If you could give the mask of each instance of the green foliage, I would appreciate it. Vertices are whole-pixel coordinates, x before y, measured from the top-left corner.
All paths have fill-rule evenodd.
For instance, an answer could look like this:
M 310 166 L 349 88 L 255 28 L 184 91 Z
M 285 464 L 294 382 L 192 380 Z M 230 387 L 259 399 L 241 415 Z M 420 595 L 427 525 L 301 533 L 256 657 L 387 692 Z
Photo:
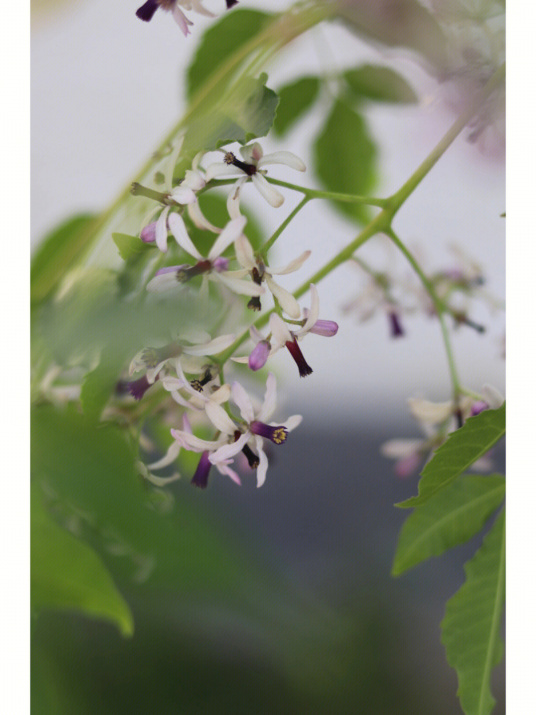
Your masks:
M 120 233 L 113 233 L 112 238 L 118 249 L 120 255 L 125 261 L 134 263 L 138 259 L 152 250 L 154 250 L 154 246 L 144 242 L 138 237 Z
M 408 517 L 401 530 L 392 571 L 393 575 L 398 575 L 432 556 L 437 556 L 449 549 L 467 541 L 481 530 L 487 520 L 503 501 L 505 490 L 505 479 L 500 475 L 488 476 L 462 476 L 420 506 Z
M 220 20 L 214 22 L 207 30 L 202 37 L 187 72 L 187 96 L 190 100 L 195 93 L 223 63 L 227 59 L 259 33 L 269 22 L 273 18 L 273 14 L 247 9 L 236 9 L 231 12 L 223 15 Z
M 439 491 L 449 485 L 452 481 L 492 448 L 505 435 L 505 403 L 496 410 L 487 409 L 475 416 L 468 419 L 463 426 L 451 434 L 446 441 L 435 453 L 433 457 L 424 468 L 420 482 L 418 495 L 396 505 L 405 508 L 417 506 L 422 504 Z
M 465 566 L 466 580 L 463 586 L 447 603 L 446 614 L 442 624 L 442 641 L 445 647 L 448 662 L 457 672 L 459 683 L 458 694 L 465 715 L 490 715 L 495 701 L 491 694 L 489 684 L 492 668 L 499 663 L 502 657 L 503 645 L 499 632 L 505 593 L 505 515 L 503 510 L 477 553 Z
M 56 524 L 46 510 L 40 487 L 33 483 L 31 491 L 31 588 L 32 610 L 38 612 L 43 609 L 59 609 L 76 610 L 90 617 L 103 619 L 115 623 L 124 636 L 132 636 L 134 628 L 132 614 L 127 604 L 117 589 L 107 569 L 95 551 Z
M 274 124 L 274 130 L 277 135 L 282 136 L 287 133 L 303 114 L 312 107 L 317 97 L 320 85 L 319 78 L 312 76 L 303 77 L 281 88 L 278 92 L 280 100 Z
M 417 102 L 417 96 L 407 81 L 397 72 L 387 67 L 367 64 L 345 72 L 343 76 L 356 98 L 384 102 L 408 104 Z
M 32 303 L 45 300 L 56 287 L 59 281 L 84 252 L 84 246 L 88 232 L 96 218 L 90 214 L 80 214 L 62 223 L 47 236 L 42 241 L 32 257 L 31 274 L 31 299 Z
M 334 104 L 331 112 L 322 131 L 316 140 L 314 147 L 315 170 L 325 190 L 358 195 L 367 195 L 375 185 L 377 152 L 376 147 L 368 132 L 364 118 L 341 100 L 337 100 Z M 336 207 L 347 216 L 360 222 L 366 221 L 370 214 L 368 208 L 360 204 L 333 202 Z

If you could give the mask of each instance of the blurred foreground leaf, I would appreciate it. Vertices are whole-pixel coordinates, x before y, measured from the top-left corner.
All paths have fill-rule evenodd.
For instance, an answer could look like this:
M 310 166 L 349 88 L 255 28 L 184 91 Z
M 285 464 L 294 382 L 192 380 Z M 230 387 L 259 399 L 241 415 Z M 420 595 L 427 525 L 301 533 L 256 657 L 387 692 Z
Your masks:
M 417 96 L 407 81 L 397 72 L 387 67 L 367 64 L 345 72 L 343 76 L 353 92 L 358 99 L 367 99 L 375 101 L 407 104 L 417 102 Z
M 473 417 L 469 418 L 461 428 L 450 434 L 447 440 L 435 453 L 424 469 L 419 484 L 419 491 L 418 495 L 396 505 L 405 508 L 417 506 L 424 503 L 432 496 L 452 482 L 458 475 L 465 471 L 475 462 L 492 448 L 505 435 L 505 403 L 499 408 L 495 410 L 488 409 Z
M 275 133 L 281 136 L 288 132 L 296 122 L 313 104 L 317 96 L 320 85 L 318 77 L 310 76 L 303 77 L 281 88 L 278 92 L 280 100 L 274 125 L 274 129 Z
M 398 575 L 432 556 L 437 556 L 449 549 L 467 541 L 481 530 L 487 520 L 499 506 L 504 498 L 505 488 L 505 478 L 499 474 L 488 476 L 465 476 L 458 479 L 417 508 L 408 518 L 402 527 L 392 570 L 393 575 Z
M 42 609 L 62 609 L 79 611 L 88 616 L 108 620 L 116 624 L 124 636 L 132 636 L 134 629 L 133 618 L 129 607 L 117 589 L 108 571 L 94 550 L 57 525 L 45 509 L 39 485 L 33 484 L 31 491 L 31 594 L 32 610 L 38 612 Z
M 462 707 L 466 715 L 489 715 L 492 711 L 495 701 L 490 691 L 490 679 L 492 668 L 500 662 L 504 646 L 499 633 L 505 593 L 505 515 L 503 510 L 486 537 L 480 549 L 465 566 L 466 581 L 457 593 L 447 602 L 445 618 L 442 623 L 442 641 L 445 647 L 448 662 L 457 672 L 459 684 L 458 693 Z
M 365 196 L 374 188 L 376 176 L 376 147 L 370 136 L 364 119 L 344 102 L 337 99 L 320 135 L 316 139 L 314 150 L 316 172 L 325 190 Z M 367 207 L 357 204 L 333 202 L 336 207 L 347 216 L 360 222 L 366 221 L 370 213 Z

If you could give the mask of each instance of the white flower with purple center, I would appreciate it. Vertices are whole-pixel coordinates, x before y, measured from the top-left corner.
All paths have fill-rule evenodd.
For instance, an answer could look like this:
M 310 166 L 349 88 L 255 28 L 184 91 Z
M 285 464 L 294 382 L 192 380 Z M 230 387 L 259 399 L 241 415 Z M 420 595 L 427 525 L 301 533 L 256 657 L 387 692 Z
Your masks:
M 201 290 L 206 293 L 208 289 L 208 280 L 219 282 L 234 293 L 259 297 L 265 290 L 261 286 L 244 279 L 247 275 L 247 270 L 228 271 L 229 260 L 221 255 L 242 233 L 246 222 L 245 216 L 231 220 L 218 237 L 209 252 L 207 257 L 203 257 L 195 246 L 185 230 L 183 222 L 176 221 L 175 217 L 179 218 L 177 214 L 171 214 L 169 218 L 170 228 L 180 247 L 198 261 L 195 265 L 185 264 L 163 268 L 158 271 L 146 287 L 148 291 L 157 293 L 164 292 L 187 282 L 196 276 L 201 275 L 203 279 Z
M 238 159 L 234 153 L 230 152 L 225 153 L 223 163 L 213 163 L 206 170 L 206 182 L 213 179 L 222 180 L 238 178 L 229 195 L 227 205 L 230 217 L 235 218 L 241 215 L 239 205 L 241 188 L 250 178 L 255 187 L 267 202 L 274 207 L 280 207 L 284 201 L 282 194 L 265 179 L 266 171 L 264 167 L 273 164 L 283 164 L 302 172 L 306 170 L 305 163 L 298 157 L 289 151 L 278 151 L 264 156 L 262 147 L 256 142 L 250 145 L 240 148 L 242 159 Z
M 216 371 L 214 374 L 210 366 L 206 366 L 200 379 L 189 380 L 185 375 L 181 361 L 179 359 L 176 363 L 177 377 L 169 376 L 164 377 L 162 381 L 163 386 L 171 395 L 176 402 L 184 407 L 198 411 L 204 410 L 208 402 L 211 401 L 221 404 L 229 399 L 230 395 L 230 387 L 226 384 L 219 386 L 215 383 L 219 379 Z M 187 393 L 188 399 L 181 394 L 181 390 Z
M 293 295 L 281 286 L 273 279 L 273 275 L 285 275 L 297 271 L 309 257 L 311 253 L 310 249 L 304 252 L 285 266 L 277 268 L 269 268 L 260 260 L 256 259 L 251 245 L 246 236 L 242 235 L 235 241 L 236 257 L 241 266 L 249 272 L 252 277 L 253 282 L 259 285 L 264 281 L 274 297 L 287 315 L 294 319 L 299 318 L 301 313 L 299 305 Z M 247 306 L 254 310 L 261 310 L 260 299 L 253 299 Z
M 159 8 L 166 11 L 171 11 L 173 17 L 183 33 L 186 37 L 190 32 L 189 27 L 193 25 L 181 9 L 181 7 L 188 11 L 192 10 L 201 15 L 212 18 L 216 16 L 205 8 L 199 0 L 147 0 L 136 12 L 136 16 L 143 21 L 149 22 Z M 227 8 L 231 7 L 228 1 Z

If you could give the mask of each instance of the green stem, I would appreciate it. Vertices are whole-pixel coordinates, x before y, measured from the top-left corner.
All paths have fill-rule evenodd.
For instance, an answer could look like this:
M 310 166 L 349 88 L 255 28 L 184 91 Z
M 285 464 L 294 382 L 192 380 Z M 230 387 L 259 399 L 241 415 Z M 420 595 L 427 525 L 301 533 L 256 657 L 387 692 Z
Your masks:
M 316 199 L 316 198 L 333 200 L 343 202 L 369 205 L 384 208 L 389 207 L 389 199 L 384 199 L 372 197 L 367 197 L 342 193 L 336 192 L 318 190 L 294 184 L 276 179 L 269 176 L 264 177 L 271 183 L 292 190 L 300 192 L 310 199 Z
M 452 384 L 455 405 L 462 390 L 458 375 L 449 333 L 446 324 L 444 315 L 447 310 L 442 302 L 437 295 L 434 287 L 427 277 L 419 264 L 413 255 L 399 238 L 392 229 L 385 230 L 385 232 L 405 257 L 416 272 L 432 301 L 440 323 L 443 340 L 447 357 Z
M 268 252 L 275 242 L 292 220 L 299 212 L 310 200 L 308 196 L 305 196 L 301 201 L 287 217 L 273 234 L 260 248 L 259 252 L 265 259 Z

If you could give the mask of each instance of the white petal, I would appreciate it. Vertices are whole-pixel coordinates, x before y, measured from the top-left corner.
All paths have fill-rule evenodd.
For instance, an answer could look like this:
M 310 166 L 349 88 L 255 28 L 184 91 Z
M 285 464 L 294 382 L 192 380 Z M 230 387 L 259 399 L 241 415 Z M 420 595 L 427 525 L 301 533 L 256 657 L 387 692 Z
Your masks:
M 206 183 L 204 178 L 200 171 L 192 169 L 185 171 L 185 176 L 183 181 L 181 182 L 180 186 L 184 188 L 188 188 L 194 191 L 199 191 L 204 188 Z
M 288 328 L 286 323 L 282 320 L 280 316 L 273 312 L 270 316 L 269 323 L 270 331 L 272 335 L 272 347 L 276 349 L 280 348 L 288 341 L 292 341 L 293 338 Z
M 308 313 L 306 321 L 304 325 L 296 334 L 299 337 L 305 335 L 314 325 L 317 322 L 319 313 L 319 298 L 317 289 L 314 284 L 310 284 L 311 302 L 310 310 Z
M 181 389 L 183 386 L 184 388 L 185 380 L 169 376 L 165 376 L 162 380 L 163 387 L 168 391 Z
M 196 227 L 202 230 L 206 230 L 210 231 L 214 233 L 220 233 L 221 229 L 215 226 L 206 218 L 202 212 L 198 201 L 197 201 L 188 205 L 188 213 L 192 221 Z
M 270 267 L 269 272 L 272 275 L 282 275 L 291 273 L 299 269 L 303 264 L 307 260 L 311 254 L 311 250 L 307 250 L 298 257 L 285 266 L 284 267 L 275 269 Z
M 216 17 L 216 15 L 206 9 L 202 4 L 200 0 L 191 0 L 191 4 L 192 8 L 196 13 L 212 18 Z
M 197 198 L 193 190 L 190 188 L 181 184 L 173 190 L 170 194 L 170 198 L 177 203 L 182 205 L 189 204 L 195 202 Z
M 249 355 L 245 355 L 247 356 L 237 357 L 231 357 L 231 360 L 237 363 L 246 364 L 248 364 L 249 360 Z
M 259 465 L 256 472 L 257 482 L 257 488 L 261 487 L 264 483 L 266 479 L 266 475 L 268 466 L 268 459 L 262 447 L 262 439 L 261 441 L 261 446 L 258 450 L 259 461 Z
M 242 217 L 233 219 L 227 224 L 213 245 L 208 255 L 208 260 L 213 260 L 219 256 L 229 247 L 231 243 L 235 242 L 242 233 L 247 221 L 246 217 Z
M 296 319 L 300 318 L 301 312 L 299 305 L 294 297 L 285 289 L 280 286 L 266 273 L 265 280 L 268 287 L 281 306 L 281 307 L 291 318 Z
M 255 417 L 253 406 L 250 397 L 242 386 L 238 382 L 234 382 L 231 389 L 233 401 L 236 403 L 240 410 L 242 416 L 245 421 L 249 423 L 253 421 Z
M 264 293 L 264 289 L 260 286 L 248 280 L 234 278 L 230 278 L 227 274 L 222 274 L 216 273 L 211 275 L 211 279 L 219 281 L 222 283 L 231 291 L 240 295 L 259 296 Z
M 207 168 L 205 176 L 207 183 L 213 179 L 226 179 L 244 176 L 244 171 L 234 165 L 230 165 L 223 163 L 216 163 L 212 164 Z
M 176 270 L 175 271 L 164 273 L 156 276 L 147 284 L 146 289 L 148 292 L 159 293 L 166 292 L 171 289 L 180 287 L 181 284 L 177 281 Z
M 246 236 L 242 234 L 236 239 L 235 244 L 236 257 L 238 261 L 246 270 L 251 270 L 256 267 L 256 263 L 252 246 Z
M 159 469 L 167 466 L 176 460 L 180 452 L 181 448 L 181 444 L 175 440 L 170 446 L 167 451 L 166 455 L 159 460 L 146 466 L 150 470 L 155 469 Z
M 193 24 L 184 14 L 176 4 L 172 11 L 172 15 L 179 26 L 185 37 L 190 33 L 189 28 Z
M 184 431 L 176 430 L 171 429 L 172 436 L 183 445 L 183 447 L 189 451 L 199 452 L 206 451 L 212 451 L 220 447 L 226 443 L 226 438 L 213 441 L 202 440 L 194 435 Z
M 421 447 L 423 443 L 423 440 L 415 439 L 392 439 L 382 444 L 380 448 L 381 454 L 385 457 L 393 459 L 401 459 L 409 456 L 417 452 Z
M 488 403 L 491 409 L 497 409 L 503 404 L 505 400 L 504 395 L 498 390 L 493 386 L 489 384 L 485 384 L 482 389 L 482 395 L 487 403 Z
M 258 414 L 257 419 L 260 421 L 267 423 L 275 410 L 276 404 L 276 379 L 273 373 L 269 373 L 267 378 L 265 395 L 263 404 Z
M 241 486 L 241 480 L 238 474 L 234 470 L 229 467 L 227 463 L 221 462 L 217 462 L 214 466 L 223 474 L 230 477 L 234 482 Z
M 143 360 L 143 356 L 145 352 L 145 348 L 144 350 L 139 351 L 132 360 L 129 367 L 129 376 L 132 376 L 135 372 L 146 369 L 145 361 Z
M 212 393 L 210 399 L 217 404 L 221 404 L 229 400 L 231 394 L 231 390 L 230 385 L 224 384 Z
M 190 238 L 187 232 L 186 227 L 182 218 L 178 213 L 175 212 L 170 215 L 168 223 L 171 231 L 175 239 L 180 247 L 195 258 L 201 261 L 202 257 Z
M 452 416 L 453 410 L 453 403 L 450 401 L 441 403 L 437 403 L 415 398 L 408 398 L 408 402 L 411 414 L 420 422 L 431 424 L 439 424 Z
M 284 427 L 286 427 L 287 431 L 290 432 L 300 425 L 304 418 L 300 415 L 293 415 L 286 420 L 282 423 Z
M 259 192 L 272 207 L 280 207 L 284 201 L 283 195 L 273 186 L 269 184 L 265 177 L 257 173 L 252 176 L 252 181 L 254 185 Z
M 227 460 L 239 453 L 251 435 L 249 432 L 245 432 L 238 440 L 230 444 L 227 444 L 221 447 L 212 454 L 209 457 L 210 462 L 214 464 Z
M 215 355 L 224 350 L 234 342 L 235 338 L 234 334 L 225 334 L 227 335 L 220 336 L 206 343 L 193 346 L 187 346 L 183 347 L 184 352 L 190 355 L 199 356 Z
M 303 161 L 293 153 L 286 151 L 277 151 L 264 156 L 258 163 L 258 167 L 260 168 L 267 165 L 274 164 L 283 164 L 302 172 L 306 171 L 306 167 Z
M 237 428 L 235 424 L 221 406 L 215 403 L 208 401 L 205 408 L 207 416 L 212 423 L 219 431 L 229 435 L 234 435 Z
M 154 383 L 158 375 L 168 360 L 166 359 L 159 363 L 153 368 L 149 368 L 146 373 L 147 380 L 150 384 Z
M 246 163 L 257 165 L 258 162 L 262 159 L 263 155 L 263 150 L 261 146 L 258 142 L 254 142 L 253 144 L 240 148 L 240 153 L 243 159 Z
M 232 189 L 228 195 L 227 202 L 226 206 L 229 214 L 230 218 L 238 218 L 242 215 L 240 211 L 240 198 L 242 186 L 245 184 L 248 179 L 248 176 L 244 176 L 237 181 Z
M 167 237 L 168 233 L 167 222 L 167 218 L 169 211 L 169 207 L 165 207 L 162 211 L 158 220 L 157 221 L 155 231 L 155 241 L 158 247 L 161 252 L 167 252 Z

